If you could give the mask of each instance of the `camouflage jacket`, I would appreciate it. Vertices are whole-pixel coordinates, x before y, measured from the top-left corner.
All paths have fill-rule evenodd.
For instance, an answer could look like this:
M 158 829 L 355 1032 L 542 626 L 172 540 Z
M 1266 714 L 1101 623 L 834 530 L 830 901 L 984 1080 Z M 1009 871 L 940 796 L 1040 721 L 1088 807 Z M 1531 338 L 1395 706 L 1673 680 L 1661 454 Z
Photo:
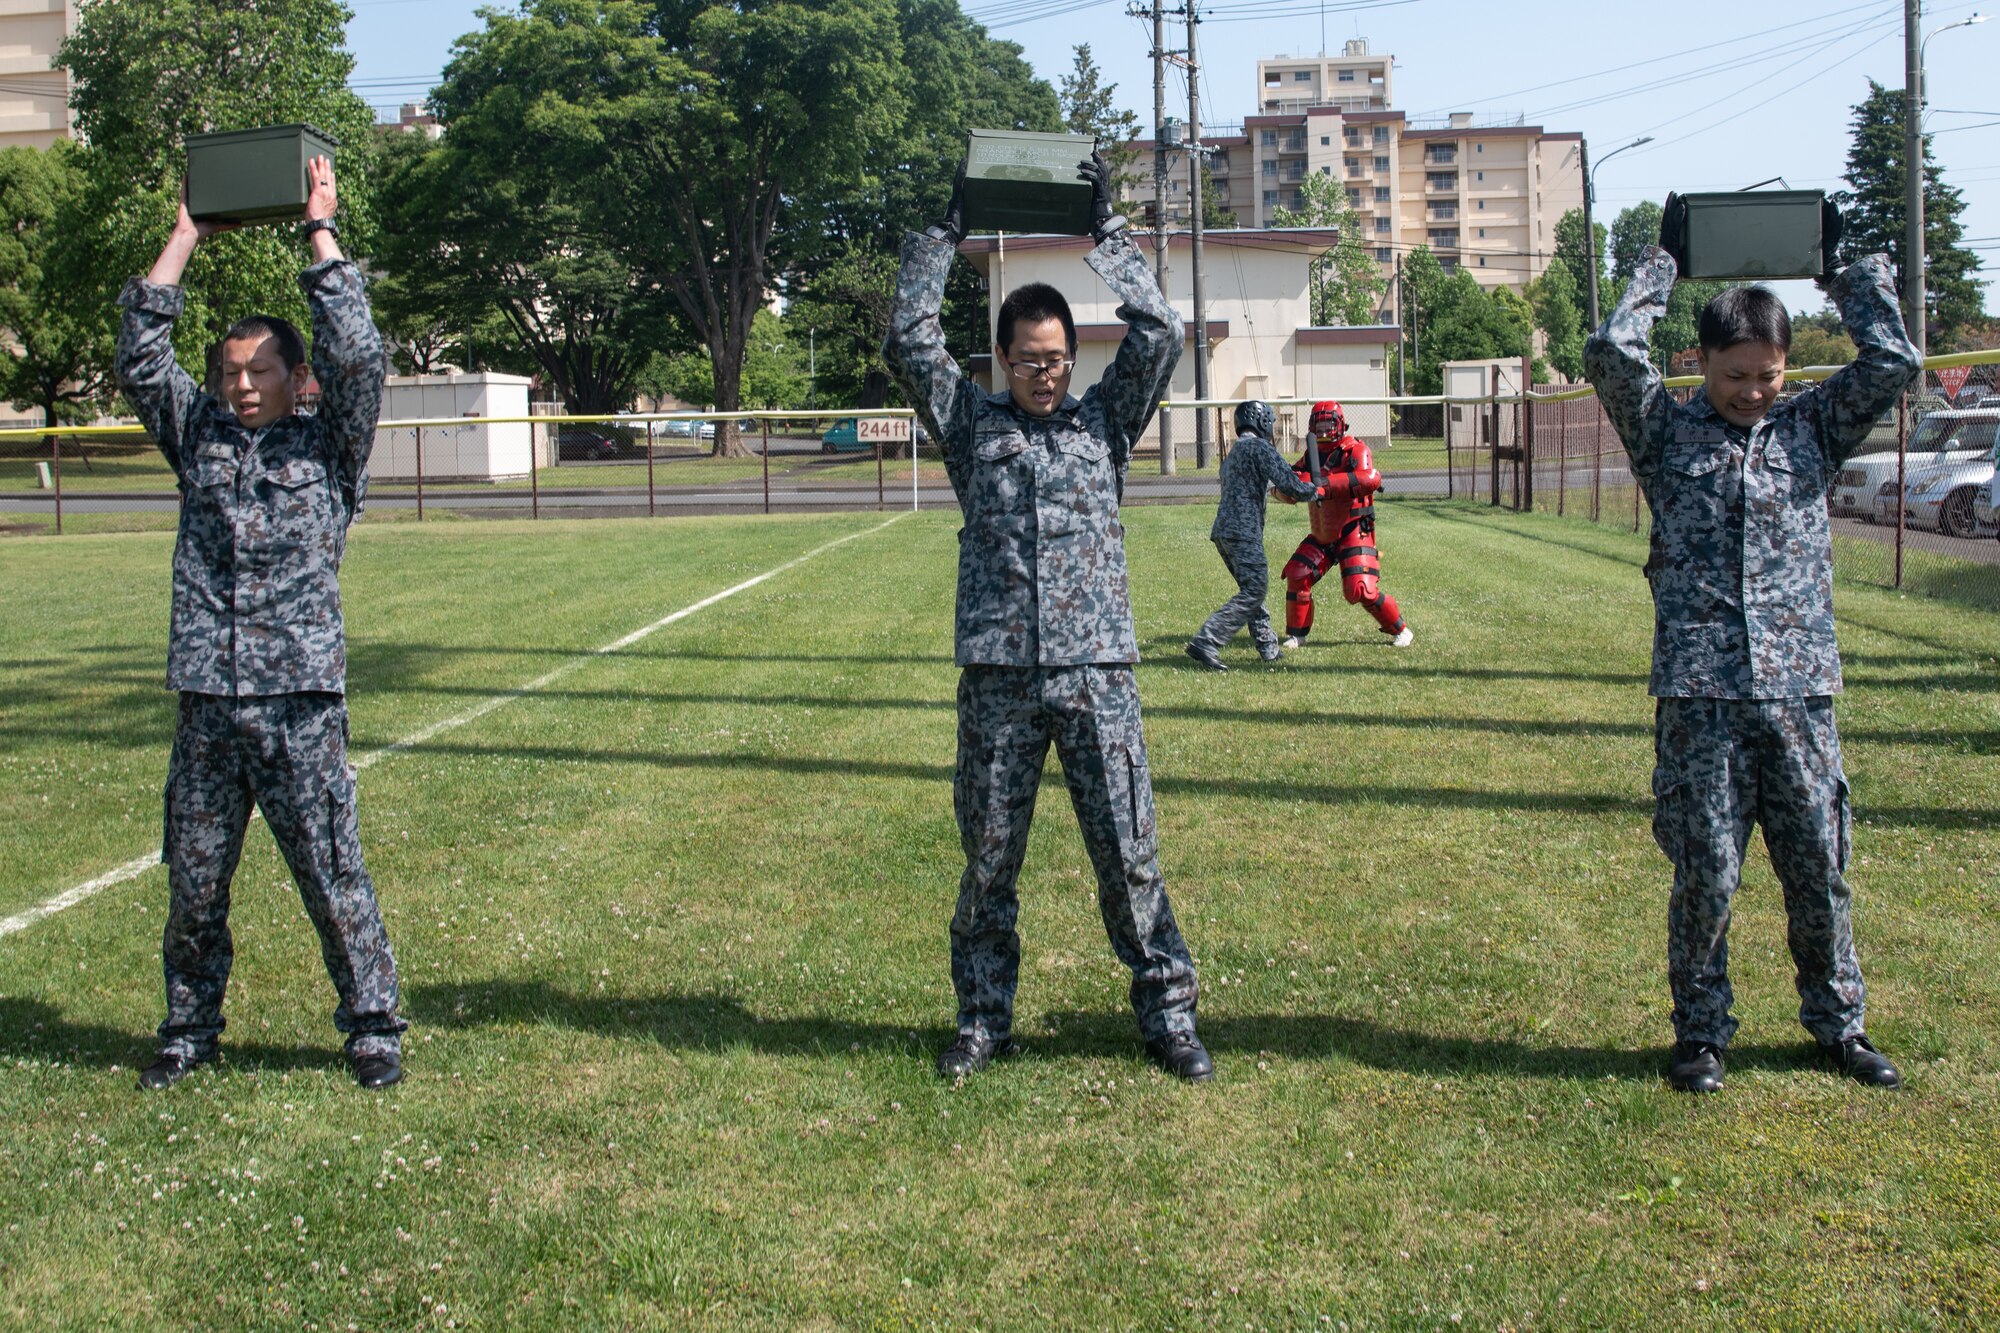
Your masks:
M 1894 404 L 1921 365 L 1902 325 L 1886 256 L 1871 256 L 1844 269 L 1830 291 L 1859 354 L 1851 365 L 1775 407 L 1747 431 L 1724 422 L 1699 390 L 1686 404 L 1675 403 L 1648 357 L 1650 330 L 1665 311 L 1677 268 L 1666 252 L 1650 247 L 1619 305 L 1586 345 L 1586 373 L 1626 448 L 1654 523 L 1647 572 L 1657 610 L 1651 694 L 1666 697 L 1777 698 L 1838 693 L 1842 685 L 1831 603 L 1831 551 L 1826 500 L 1841 464 L 1860 448 L 1874 422 Z
M 1212 541 L 1263 542 L 1267 490 L 1273 486 L 1294 499 L 1310 499 L 1316 488 L 1303 480 L 1286 464 L 1272 441 L 1248 432 L 1239 436 L 1222 462 L 1220 473 L 1221 500 L 1210 533 Z
M 939 443 L 965 520 L 959 536 L 955 661 L 960 665 L 1042 666 L 1129 663 L 1137 660 L 1119 513 L 1123 479 L 1135 443 L 1156 409 L 1182 349 L 1183 325 L 1160 292 L 1139 249 L 1121 233 L 1095 248 L 1086 261 L 1122 301 L 1117 313 L 1129 328 L 1100 381 L 1044 419 L 1019 412 L 1005 389 L 985 395 L 962 375 L 946 350 L 938 315 L 954 247 L 914 232 L 904 240 L 897 294 L 884 353 L 914 407 Z
M 168 684 L 171 689 L 228 696 L 344 690 L 345 648 L 337 576 L 348 528 L 361 504 L 382 396 L 384 356 L 358 269 L 347 261 L 327 261 L 308 268 L 299 279 L 312 309 L 312 368 L 321 392 L 317 413 L 285 417 L 256 433 L 239 424 L 227 403 L 203 391 L 175 361 L 170 334 L 185 301 L 182 290 L 134 277 L 118 298 L 124 312 L 116 353 L 117 382 L 175 472 L 182 499 L 174 560 Z

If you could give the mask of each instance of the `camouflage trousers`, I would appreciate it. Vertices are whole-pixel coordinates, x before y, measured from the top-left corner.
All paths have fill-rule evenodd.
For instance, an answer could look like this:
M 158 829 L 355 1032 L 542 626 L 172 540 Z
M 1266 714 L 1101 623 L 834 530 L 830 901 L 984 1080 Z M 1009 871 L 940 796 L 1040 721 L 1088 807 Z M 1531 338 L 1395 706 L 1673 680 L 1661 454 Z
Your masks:
M 333 1016 L 351 1058 L 397 1052 L 406 1023 L 399 1016 L 396 966 L 359 844 L 355 776 L 347 761 L 347 713 L 343 696 L 331 693 L 299 693 L 237 698 L 183 691 L 166 789 L 163 858 L 169 873 L 169 907 L 162 945 L 168 1015 L 158 1031 L 162 1048 L 201 1057 L 212 1054 L 224 1025 L 221 1009 L 234 955 L 228 919 L 231 887 L 253 802 L 262 811 L 320 937 L 322 956 L 340 1000 Z
M 1134 675 L 1129 665 L 1038 668 L 975 666 L 963 670 L 958 691 L 958 751 L 953 798 L 967 864 L 950 930 L 952 974 L 959 1004 L 958 1031 L 999 1041 L 1009 1037 L 1020 962 L 1017 886 L 1048 748 L 1054 742 L 1097 881 L 1100 910 L 1113 950 L 1131 971 L 1130 998 L 1145 1038 L 1193 1030 L 1198 986 L 1193 961 L 1176 925 L 1157 860 L 1155 814 Z
M 1727 968 L 1727 930 L 1751 830 L 1760 825 L 1783 893 L 1802 1024 L 1822 1043 L 1834 1044 L 1863 1030 L 1864 985 L 1852 937 L 1849 888 L 1844 873 L 1850 851 L 1851 817 L 1831 696 L 1767 700 L 1659 698 L 1656 711 L 1655 838 L 1675 867 L 1669 914 L 1668 970 L 1677 1039 L 1726 1045 L 1737 1029 Z
M 1218 650 L 1247 624 L 1252 642 L 1261 655 L 1269 657 L 1277 653 L 1279 640 L 1273 628 L 1266 604 L 1269 582 L 1268 562 L 1262 542 L 1219 540 L 1214 543 L 1229 572 L 1238 584 L 1238 592 L 1210 617 L 1193 639 Z

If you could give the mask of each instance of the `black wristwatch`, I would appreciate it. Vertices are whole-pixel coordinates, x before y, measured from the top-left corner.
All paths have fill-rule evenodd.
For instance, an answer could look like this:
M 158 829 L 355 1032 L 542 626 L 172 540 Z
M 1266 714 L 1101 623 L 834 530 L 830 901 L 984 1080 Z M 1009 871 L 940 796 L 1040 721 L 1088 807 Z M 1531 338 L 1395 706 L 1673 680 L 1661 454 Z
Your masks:
M 307 221 L 300 226 L 300 236 L 308 237 L 317 232 L 324 231 L 337 238 L 339 234 L 339 229 L 335 219 L 329 217 Z

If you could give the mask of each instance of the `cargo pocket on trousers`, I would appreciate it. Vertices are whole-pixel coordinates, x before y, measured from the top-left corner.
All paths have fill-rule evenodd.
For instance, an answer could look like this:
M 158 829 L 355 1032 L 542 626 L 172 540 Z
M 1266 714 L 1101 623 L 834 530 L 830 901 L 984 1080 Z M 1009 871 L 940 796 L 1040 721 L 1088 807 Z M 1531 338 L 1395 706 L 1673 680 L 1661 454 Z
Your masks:
M 1677 867 L 1682 847 L 1687 784 L 1656 773 L 1654 780 L 1655 808 L 1653 819 L 1653 836 L 1662 851 Z
M 1156 818 L 1148 765 L 1143 749 L 1121 746 L 1127 787 L 1127 820 L 1133 841 L 1150 848 L 1156 840 Z
M 358 870 L 361 865 L 355 778 L 350 769 L 331 782 L 326 789 L 328 829 L 332 874 L 335 879 L 343 878 Z
M 1847 780 L 1843 776 L 1836 779 L 1835 808 L 1834 814 L 1836 833 L 1837 867 L 1843 874 L 1847 870 L 1852 848 L 1852 827 L 1851 794 Z

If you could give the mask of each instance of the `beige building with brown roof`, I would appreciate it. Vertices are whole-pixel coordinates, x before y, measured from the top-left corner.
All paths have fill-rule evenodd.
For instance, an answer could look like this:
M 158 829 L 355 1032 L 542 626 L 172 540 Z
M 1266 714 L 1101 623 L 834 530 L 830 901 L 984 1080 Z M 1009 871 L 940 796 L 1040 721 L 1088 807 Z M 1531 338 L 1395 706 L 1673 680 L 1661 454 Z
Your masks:
M 71 135 L 69 73 L 53 64 L 58 47 L 74 26 L 77 18 L 75 0 L 0 0 L 0 147 L 19 146 L 42 148 Z
M 1278 208 L 1299 206 L 1304 181 L 1314 174 L 1338 179 L 1358 214 L 1373 255 L 1386 271 L 1419 246 L 1427 246 L 1449 270 L 1464 266 L 1487 285 L 1519 289 L 1546 269 L 1562 214 L 1582 205 L 1581 135 L 1523 123 L 1519 118 L 1481 121 L 1470 112 L 1415 122 L 1391 105 L 1393 56 L 1370 53 L 1366 40 L 1356 38 L 1335 56 L 1277 57 L 1258 61 L 1259 112 L 1239 124 L 1203 129 L 1218 203 L 1245 227 L 1268 227 Z M 1185 226 L 1190 195 L 1185 149 L 1168 153 L 1168 222 Z M 1152 140 L 1140 140 L 1136 170 L 1143 176 L 1128 197 L 1135 212 L 1152 198 Z

